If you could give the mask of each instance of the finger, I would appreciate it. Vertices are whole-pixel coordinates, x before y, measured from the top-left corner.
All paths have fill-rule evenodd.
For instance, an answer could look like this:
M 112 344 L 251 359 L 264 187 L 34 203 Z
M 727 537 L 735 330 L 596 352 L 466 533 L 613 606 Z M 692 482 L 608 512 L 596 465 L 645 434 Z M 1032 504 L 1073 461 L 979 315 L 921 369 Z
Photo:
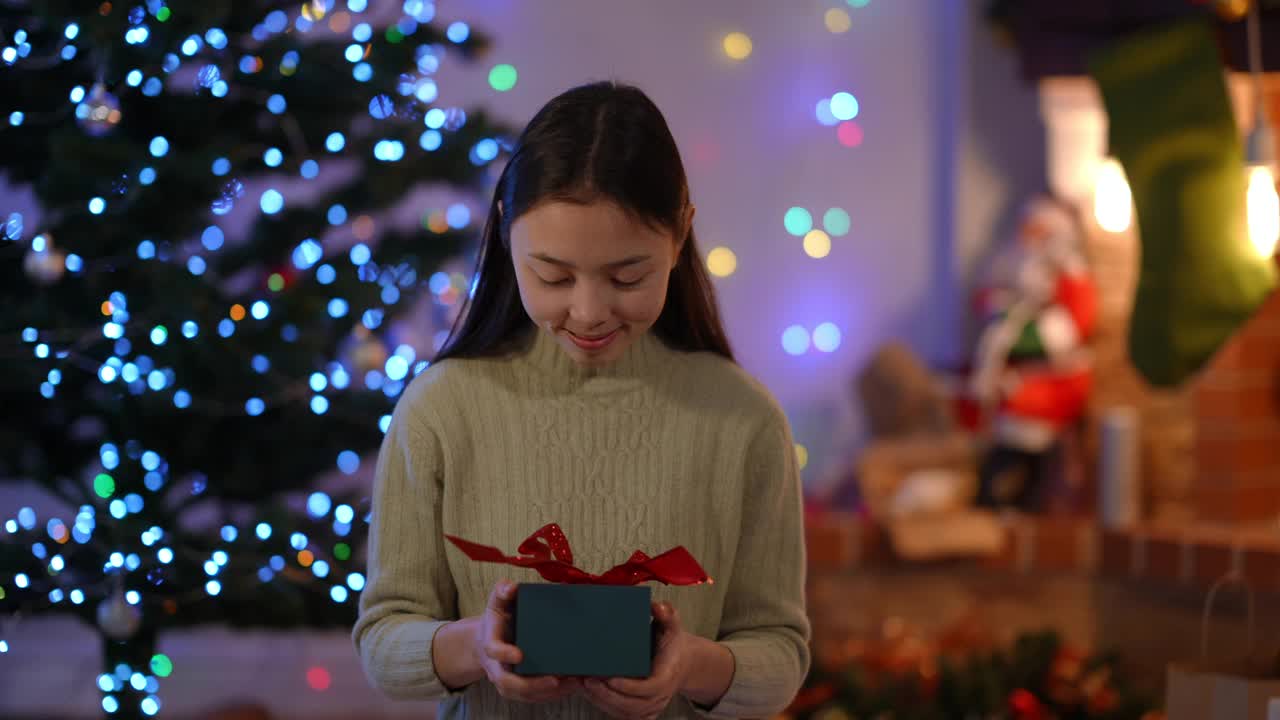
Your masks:
M 487 600 L 487 608 L 496 611 L 505 615 L 511 599 L 514 595 L 516 587 L 515 583 L 506 579 L 496 582 Z
M 584 690 L 596 704 L 607 712 L 621 717 L 632 718 L 644 715 L 653 707 L 650 699 L 628 696 L 610 688 L 606 683 L 596 679 L 588 679 L 584 685 Z
M 660 691 L 660 682 L 656 677 L 644 679 L 626 678 L 611 678 L 604 682 L 606 687 L 625 697 L 640 699 L 647 699 L 658 695 Z
M 511 666 L 517 665 L 522 661 L 523 657 L 521 650 L 516 646 L 501 642 L 495 639 L 492 639 L 484 645 L 485 655 L 491 659 L 501 664 Z
M 557 691 L 561 690 L 560 683 L 557 678 L 549 676 L 531 677 L 524 677 L 504 670 L 500 670 L 497 677 L 491 680 L 502 696 L 526 702 L 538 702 L 546 698 L 554 697 Z

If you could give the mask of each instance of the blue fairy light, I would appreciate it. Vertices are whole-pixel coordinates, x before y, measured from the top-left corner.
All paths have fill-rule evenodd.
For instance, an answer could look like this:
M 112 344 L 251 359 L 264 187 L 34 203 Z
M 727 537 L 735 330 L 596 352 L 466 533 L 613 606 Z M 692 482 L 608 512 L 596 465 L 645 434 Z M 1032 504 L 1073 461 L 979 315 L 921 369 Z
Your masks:
M 9 121 L 11 125 L 16 127 L 21 125 L 25 117 L 23 112 L 19 111 L 15 111 L 10 114 Z
M 105 209 L 105 200 L 100 197 L 93 197 L 88 204 L 88 208 L 91 214 L 100 215 Z
M 230 172 L 230 161 L 225 157 L 219 157 L 214 160 L 211 170 L 214 175 L 219 176 L 223 176 Z
M 349 254 L 352 263 L 356 265 L 363 265 L 371 260 L 371 252 L 368 246 L 363 243 L 357 243 L 351 250 Z
M 32 327 L 26 327 L 22 333 L 22 338 L 24 342 L 30 343 L 35 342 L 38 338 L 38 331 Z
M 235 542 L 238 536 L 238 529 L 231 525 L 224 525 L 221 529 L 220 533 L 223 540 L 229 543 Z
M 78 104 L 85 98 L 85 90 L 83 86 L 79 85 L 73 87 L 69 94 L 70 102 Z
M 83 260 L 79 255 L 72 253 L 67 255 L 65 262 L 66 270 L 72 273 L 79 273 L 83 268 Z
M 78 36 L 79 30 L 79 24 L 72 22 L 67 25 L 64 30 L 64 35 L 67 40 L 74 40 Z
M 75 605 L 79 605 L 84 604 L 85 598 L 84 592 L 79 589 L 73 589 L 69 595 L 71 602 Z
M 109 714 L 113 714 L 119 710 L 119 702 L 113 695 L 107 695 L 102 698 L 101 704 L 104 711 Z
M 785 351 L 789 354 L 795 356 L 802 355 L 807 352 L 810 346 L 810 335 L 803 326 L 797 325 L 792 325 L 785 330 L 782 336 L 782 344 Z
M 140 513 L 144 506 L 144 502 L 142 497 L 135 493 L 129 493 L 124 499 L 127 510 L 131 513 Z
M 275 10 L 268 14 L 263 23 L 264 27 L 271 33 L 279 33 L 284 31 L 288 25 L 288 17 L 282 10 Z
M 225 237 L 223 232 L 217 225 L 210 225 L 202 232 L 201 241 L 204 247 L 211 252 L 219 250 L 224 244 Z
M 215 596 L 219 594 L 221 590 L 221 584 L 216 580 L 210 580 L 206 583 L 205 587 L 207 594 L 211 596 Z
M 394 381 L 403 379 L 408 374 L 409 364 L 404 358 L 397 355 L 394 355 L 386 361 L 385 368 L 386 376 L 390 379 Z
M 157 550 L 157 560 L 162 564 L 168 564 L 172 562 L 174 558 L 174 554 L 173 550 L 167 547 Z
M 378 424 L 380 431 L 384 434 L 388 431 L 390 426 L 391 420 L 391 415 L 387 414 L 381 417 Z
M 331 371 L 330 376 L 330 381 L 334 388 L 341 390 L 348 388 L 350 381 L 350 376 L 344 367 L 338 366 Z
M 55 368 L 49 371 L 47 378 L 49 383 L 53 385 L 59 384 L 62 378 L 61 371 Z
M 333 283 L 336 278 L 336 270 L 330 265 L 326 263 L 317 268 L 316 277 L 317 281 L 321 284 L 326 285 Z
M 164 373 L 158 370 L 154 370 L 148 374 L 147 385 L 152 391 L 159 391 L 165 388 L 167 381 Z
M 359 62 L 354 68 L 352 74 L 354 79 L 360 82 L 368 82 L 372 76 L 372 68 L 367 62 Z
M 28 576 L 22 573 L 17 573 L 14 578 L 14 584 L 20 589 L 26 589 L 29 585 L 29 581 Z
M 124 365 L 120 372 L 120 376 L 123 381 L 127 383 L 131 383 L 137 380 L 141 374 L 136 364 L 131 362 Z
M 153 77 L 150 78 L 143 84 L 142 91 L 145 96 L 152 97 L 158 96 L 163 89 L 163 83 L 159 78 Z
M 198 333 L 198 327 L 194 321 L 186 321 L 182 324 L 181 329 L 182 333 L 185 338 L 190 339 L 195 338 Z
M 247 413 L 251 416 L 259 416 L 265 409 L 265 402 L 260 398 L 255 397 L 249 399 L 246 403 L 245 408 Z
M 257 353 L 251 360 L 251 366 L 255 372 L 262 374 L 266 373 L 270 367 L 270 362 L 266 356 Z
M 48 597 L 51 603 L 57 604 L 63 600 L 65 595 L 63 590 L 60 588 L 55 588 L 49 591 Z
M 298 338 L 299 333 L 297 327 L 290 323 L 284 325 L 281 329 L 281 337 L 285 342 L 290 343 L 295 342 Z
M 125 598 L 127 603 L 131 605 L 138 605 L 141 600 L 140 594 L 135 590 L 126 591 Z
M 319 173 L 319 164 L 314 160 L 308 159 L 301 164 L 300 169 L 301 176 L 306 179 L 313 179 L 317 177 Z
M 191 35 L 182 43 L 181 50 L 183 54 L 189 57 L 195 55 L 201 48 L 203 44 L 201 38 L 197 35 Z
M 341 298 L 332 298 L 328 305 L 328 314 L 335 319 L 343 317 L 347 314 L 349 307 L 347 301 Z
M 455 43 L 463 43 L 470 37 L 470 27 L 464 22 L 458 21 L 449 25 L 447 29 L 446 34 L 449 40 Z
M 163 71 L 167 74 L 176 71 L 181 64 L 181 60 L 176 54 L 168 53 L 165 57 L 162 66 Z
M 359 43 L 368 42 L 372 36 L 372 27 L 367 23 L 359 23 L 352 29 L 352 38 Z
M 218 325 L 218 333 L 221 338 L 230 338 L 235 332 L 235 322 L 227 318 L 223 318 Z
M 430 103 L 435 101 L 438 97 L 438 86 L 433 80 L 427 79 L 419 83 L 414 93 L 415 97 L 420 101 L 424 103 Z
M 142 712 L 148 716 L 153 716 L 157 715 L 161 707 L 161 703 L 158 697 L 153 694 L 148 696 L 141 701 L 139 705 Z
M 35 356 L 40 359 L 44 359 L 48 357 L 49 353 L 49 346 L 43 342 L 35 346 L 34 352 Z
M 117 551 L 111 553 L 108 559 L 108 563 L 113 567 L 119 568 L 124 566 L 125 562 L 124 554 Z
M 313 493 L 308 497 L 307 506 L 307 511 L 312 517 L 321 518 L 327 515 L 332 505 L 331 498 L 326 494 L 318 491 Z
M 326 215 L 328 222 L 332 225 L 339 225 L 347 221 L 348 215 L 346 208 L 340 204 L 334 204 L 328 208 Z
M 209 560 L 204 563 L 203 568 L 206 575 L 213 576 L 217 575 L 221 568 L 213 560 Z
M 323 255 L 323 250 L 320 244 L 314 239 L 308 238 L 299 244 L 295 249 L 292 255 L 292 259 L 296 268 L 300 270 L 306 270 L 320 260 Z
M 180 389 L 175 392 L 173 400 L 176 407 L 180 409 L 185 409 L 190 407 L 191 403 L 191 396 L 189 392 L 183 389 Z
M 363 58 L 364 48 L 359 43 L 353 43 L 347 47 L 344 53 L 344 57 L 348 62 L 353 63 L 359 62 Z
M 332 587 L 330 592 L 331 598 L 335 603 L 343 603 L 348 599 L 349 594 L 346 588 L 340 585 L 336 585 Z
M 269 112 L 278 115 L 283 113 L 287 108 L 287 101 L 281 94 L 273 94 L 268 98 L 267 105 Z
M 360 464 L 360 459 L 358 454 L 350 450 L 344 450 L 338 456 L 337 465 L 342 474 L 351 475 L 358 471 Z
M 269 189 L 263 192 L 260 201 L 260 207 L 265 214 L 272 215 L 282 211 L 284 204 L 284 199 L 280 192 L 274 189 Z
M 365 11 L 368 6 L 367 0 L 348 0 L 347 6 L 350 11 L 354 13 L 360 13 Z
M 156 136 L 150 141 L 149 148 L 151 155 L 158 158 L 166 155 L 169 149 L 169 143 L 165 137 L 161 136 Z
M 323 395 L 316 395 L 311 398 L 310 406 L 313 413 L 318 415 L 322 415 L 328 410 L 329 402 Z
M 150 337 L 152 343 L 157 346 L 164 345 L 167 340 L 168 335 L 167 328 L 161 325 L 153 327 Z
M 476 153 L 478 157 L 487 162 L 496 158 L 499 150 L 498 143 L 492 139 L 487 138 L 476 144 Z
M 354 510 L 350 505 L 344 504 L 340 504 L 334 511 L 334 516 L 336 521 L 345 524 L 350 524 L 354 518 Z
M 19 510 L 17 517 L 18 524 L 25 530 L 32 530 L 35 526 L 37 517 L 33 508 L 29 507 L 24 507 Z
M 216 49 L 224 49 L 227 45 L 228 39 L 226 34 L 221 29 L 214 27 L 205 32 L 205 40 L 208 44 Z
M 290 537 L 290 546 L 295 550 L 300 551 L 305 549 L 308 545 L 308 541 L 305 535 L 300 532 L 293 532 Z
M 187 265 L 188 270 L 192 275 L 199 276 L 203 275 L 207 268 L 207 262 L 200 256 L 196 255 L 189 258 Z
M 323 560 L 315 560 L 311 567 L 313 574 L 318 578 L 323 578 L 328 576 L 330 568 L 328 563 Z
M 274 577 L 275 573 L 268 567 L 263 567 L 258 569 L 258 577 L 261 582 L 266 583 L 271 581 Z
M 279 572 L 283 570 L 285 566 L 285 562 L 282 556 L 274 555 L 269 559 L 268 564 L 271 569 L 277 572 Z
M 325 141 L 325 146 L 328 151 L 332 153 L 340 152 L 345 146 L 345 136 L 340 132 L 335 131 L 329 134 Z
M 153 259 L 156 255 L 156 246 L 151 240 L 144 240 L 138 244 L 137 255 L 139 259 L 144 260 Z
M 369 114 L 376 119 L 385 119 L 395 114 L 395 107 L 393 102 L 389 96 L 385 94 L 378 94 L 371 99 L 368 108 Z
M 268 540 L 272 534 L 272 529 L 271 525 L 265 522 L 259 522 L 255 528 L 255 535 L 262 541 Z
M 436 150 L 442 145 L 443 137 L 438 130 L 430 129 L 423 132 L 419 139 L 419 144 L 422 149 L 431 152 Z
M 384 317 L 384 310 L 374 308 L 365 311 L 362 316 L 362 324 L 368 329 L 373 330 L 380 326 Z
M 77 48 L 73 45 L 67 45 L 62 48 L 60 55 L 64 61 L 71 61 L 77 55 Z
M 351 590 L 358 592 L 362 591 L 365 586 L 365 578 L 360 572 L 353 572 L 348 575 L 347 580 L 347 584 Z
M 118 374 L 115 368 L 107 365 L 103 365 L 99 369 L 98 375 L 101 382 L 105 384 L 108 384 L 112 382 L 117 378 Z
M 446 221 L 450 228 L 457 229 L 463 229 L 471 222 L 471 213 L 468 207 L 461 203 L 454 203 L 446 210 Z
M 50 561 L 49 567 L 51 571 L 57 573 L 65 569 L 65 559 L 60 555 L 55 555 Z M 65 532 L 65 525 L 64 530 Z
M 251 305 L 251 314 L 254 319 L 261 320 L 267 318 L 270 312 L 270 306 L 266 301 L 258 300 Z
M 126 74 L 126 83 L 132 87 L 136 87 L 140 85 L 144 77 L 143 73 L 139 70 L 135 69 Z
M 117 498 L 111 501 L 109 505 L 109 512 L 113 518 L 122 519 L 127 516 L 127 508 L 123 500 Z
M 283 161 L 283 153 L 277 148 L 273 147 L 265 150 L 263 157 L 264 164 L 270 167 L 279 167 Z
M 310 388 L 315 392 L 321 392 L 327 388 L 328 381 L 325 375 L 320 372 L 313 372 L 309 379 Z
M 138 174 L 138 181 L 144 186 L 148 186 L 154 183 L 156 176 L 156 171 L 151 167 L 143 167 Z
M 444 126 L 446 118 L 445 112 L 439 108 L 433 108 L 424 115 L 424 123 L 428 128 L 435 129 L 439 129 Z

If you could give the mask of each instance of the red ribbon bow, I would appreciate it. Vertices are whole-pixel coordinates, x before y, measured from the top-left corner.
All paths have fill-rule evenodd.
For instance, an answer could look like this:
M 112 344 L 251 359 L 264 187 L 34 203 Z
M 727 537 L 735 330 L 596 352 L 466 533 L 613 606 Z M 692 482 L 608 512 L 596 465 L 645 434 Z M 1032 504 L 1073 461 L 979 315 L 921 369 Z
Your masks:
M 683 546 L 679 546 L 652 558 L 638 550 L 625 562 L 600 575 L 589 574 L 573 565 L 573 555 L 567 539 L 558 524 L 552 523 L 544 526 L 521 543 L 518 548 L 519 556 L 506 556 L 497 548 L 478 544 L 447 534 L 447 538 L 472 560 L 483 562 L 494 562 L 535 569 L 543 578 L 551 582 L 575 584 L 631 585 L 653 580 L 670 585 L 691 585 L 714 582 Z

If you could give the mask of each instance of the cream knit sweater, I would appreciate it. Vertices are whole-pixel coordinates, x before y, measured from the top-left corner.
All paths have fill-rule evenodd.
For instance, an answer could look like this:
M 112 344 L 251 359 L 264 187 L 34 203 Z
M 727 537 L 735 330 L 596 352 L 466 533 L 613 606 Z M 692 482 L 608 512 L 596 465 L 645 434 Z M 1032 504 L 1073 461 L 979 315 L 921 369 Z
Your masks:
M 597 573 L 625 560 L 637 549 L 653 555 L 684 544 L 714 579 L 714 584 L 689 587 L 653 586 L 654 601 L 671 601 L 689 632 L 721 642 L 735 656 L 735 674 L 725 697 L 706 713 L 679 696 L 661 717 L 767 717 L 783 709 L 797 691 L 809 667 L 809 626 L 805 610 L 801 488 L 787 419 L 767 391 L 733 364 L 714 354 L 675 352 L 650 333 L 636 340 L 621 359 L 606 368 L 589 370 L 576 366 L 548 333 L 536 329 L 522 350 L 504 358 L 449 360 L 433 365 L 412 382 L 397 406 L 378 459 L 369 543 L 368 576 L 353 637 L 367 675 L 376 687 L 393 698 L 440 699 L 440 718 L 605 718 L 583 695 L 540 706 L 506 702 L 486 679 L 454 693 L 443 686 L 432 667 L 432 635 L 448 621 L 481 613 L 493 584 L 504 576 L 518 582 L 541 582 L 534 570 L 470 561 L 442 536 L 449 533 L 514 554 L 520 541 L 548 522 L 559 522 L 573 548 L 576 566 Z

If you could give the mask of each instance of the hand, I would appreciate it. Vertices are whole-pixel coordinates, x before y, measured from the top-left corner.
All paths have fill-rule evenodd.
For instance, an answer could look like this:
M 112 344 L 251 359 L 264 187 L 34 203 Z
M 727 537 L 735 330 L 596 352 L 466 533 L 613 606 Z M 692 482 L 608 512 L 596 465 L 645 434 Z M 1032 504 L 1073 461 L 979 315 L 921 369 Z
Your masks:
M 662 713 L 683 685 L 691 660 L 690 636 L 684 632 L 677 611 L 666 602 L 653 604 L 654 619 L 660 626 L 656 642 L 655 655 L 651 675 L 643 679 L 613 678 L 603 681 L 592 677 L 583 683 L 584 692 L 592 704 L 612 717 L 622 719 L 652 720 Z
M 510 700 L 529 703 L 540 703 L 556 701 L 570 695 L 581 687 L 575 680 L 548 676 L 536 677 L 523 677 L 512 673 L 512 667 L 522 661 L 522 654 L 519 648 L 507 642 L 511 632 L 512 608 L 517 584 L 508 580 L 503 580 L 494 585 L 477 628 L 473 651 L 482 670 L 501 696 Z

